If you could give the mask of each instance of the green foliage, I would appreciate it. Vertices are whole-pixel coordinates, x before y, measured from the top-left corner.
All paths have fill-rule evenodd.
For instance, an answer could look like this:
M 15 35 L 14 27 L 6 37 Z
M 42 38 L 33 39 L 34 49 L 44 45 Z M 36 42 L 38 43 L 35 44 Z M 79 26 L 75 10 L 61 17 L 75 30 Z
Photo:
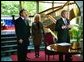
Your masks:
M 19 2 L 11 1 L 1 1 L 1 15 L 17 15 L 19 11 Z
M 13 15 L 17 16 L 19 12 L 20 6 L 19 1 L 1 1 L 1 15 L 11 15 L 9 16 Z M 36 14 L 37 8 L 36 1 L 22 1 L 25 3 L 21 6 L 26 9 L 27 9 L 27 10 L 30 16 L 30 13 L 32 15 Z M 44 10 L 45 10 L 44 6 L 46 6 L 42 4 L 40 5 L 39 6 L 39 11 Z
M 24 5 L 23 6 L 28 12 L 29 13 L 32 15 L 34 15 L 36 12 L 36 2 L 32 1 L 34 2 L 29 1 L 28 2 L 24 2 Z
M 75 42 L 79 42 L 81 38 L 82 33 L 81 35 L 82 31 L 82 26 L 78 25 L 74 25 L 71 29 L 70 31 L 73 38 L 74 38 L 78 41 Z

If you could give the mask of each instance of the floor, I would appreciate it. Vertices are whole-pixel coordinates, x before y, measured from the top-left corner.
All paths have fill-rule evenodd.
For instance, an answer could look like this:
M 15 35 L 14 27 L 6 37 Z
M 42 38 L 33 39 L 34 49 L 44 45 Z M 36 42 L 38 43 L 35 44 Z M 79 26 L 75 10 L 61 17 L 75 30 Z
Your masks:
M 28 52 L 27 57 L 31 58 L 30 61 L 47 61 L 49 60 L 45 60 L 45 52 L 44 51 L 40 51 L 40 57 L 39 58 L 35 58 L 34 54 L 35 56 L 34 52 L 34 51 L 29 53 Z M 17 55 L 15 54 L 12 55 L 4 57 L 1 57 L 1 61 L 19 61 L 17 59 Z M 73 60 L 71 61 L 82 61 L 81 56 L 79 55 L 76 55 L 72 56 Z M 53 60 L 53 56 L 50 56 L 50 61 L 59 61 L 59 55 L 55 55 Z M 65 57 L 63 57 L 63 60 L 65 60 Z

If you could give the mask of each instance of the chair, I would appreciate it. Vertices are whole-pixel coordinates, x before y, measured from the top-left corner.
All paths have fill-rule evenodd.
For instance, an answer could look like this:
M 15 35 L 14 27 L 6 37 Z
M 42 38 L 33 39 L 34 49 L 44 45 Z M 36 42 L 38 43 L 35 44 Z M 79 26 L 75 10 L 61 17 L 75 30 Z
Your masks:
M 44 38 L 45 50 L 45 61 L 46 59 L 47 54 L 48 56 L 48 61 L 51 54 L 52 56 L 53 54 L 53 58 L 54 60 L 54 56 L 56 53 L 52 51 L 47 50 L 47 48 L 45 48 L 49 45 L 54 44 L 54 42 L 53 37 L 51 33 L 46 33 L 44 34 Z

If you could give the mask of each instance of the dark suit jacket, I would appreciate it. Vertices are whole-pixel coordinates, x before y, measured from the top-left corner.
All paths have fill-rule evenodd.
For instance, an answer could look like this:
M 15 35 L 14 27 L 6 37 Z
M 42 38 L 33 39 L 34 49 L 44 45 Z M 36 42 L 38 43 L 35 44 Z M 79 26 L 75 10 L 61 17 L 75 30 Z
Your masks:
M 71 43 L 70 42 L 69 29 L 70 28 L 64 29 L 62 29 L 62 26 L 65 25 L 62 18 L 60 18 L 59 20 L 58 18 L 56 25 L 55 24 L 55 29 L 58 33 L 57 34 L 58 39 L 58 43 L 65 42 Z M 68 24 L 69 26 L 70 22 L 67 18 L 67 26 Z
M 22 40 L 27 39 L 28 39 L 28 38 L 30 35 L 30 27 L 28 22 L 26 26 L 26 24 L 24 20 L 20 17 L 19 18 L 15 20 L 15 29 L 17 37 L 17 39 L 24 39 Z

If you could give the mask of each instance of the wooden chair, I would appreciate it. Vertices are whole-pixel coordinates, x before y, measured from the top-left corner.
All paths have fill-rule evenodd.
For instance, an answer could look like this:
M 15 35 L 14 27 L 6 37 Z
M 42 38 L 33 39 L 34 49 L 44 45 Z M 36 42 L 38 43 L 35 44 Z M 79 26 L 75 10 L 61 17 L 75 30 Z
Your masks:
M 46 61 L 46 56 L 48 56 L 48 61 L 51 54 L 52 56 L 53 54 L 53 58 L 54 60 L 54 56 L 56 53 L 52 51 L 47 50 L 47 46 L 53 44 L 54 44 L 54 40 L 52 34 L 50 33 L 45 33 L 44 36 L 45 50 L 45 59 Z

